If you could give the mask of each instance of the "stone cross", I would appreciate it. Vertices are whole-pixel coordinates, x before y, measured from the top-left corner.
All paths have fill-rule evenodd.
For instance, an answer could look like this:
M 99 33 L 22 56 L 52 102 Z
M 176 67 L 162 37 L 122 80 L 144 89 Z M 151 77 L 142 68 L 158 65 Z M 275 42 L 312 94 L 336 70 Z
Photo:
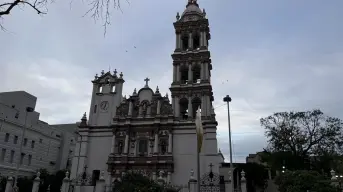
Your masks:
M 144 80 L 146 83 L 145 87 L 148 87 L 148 83 L 150 80 L 148 77 L 145 79 Z
M 209 166 L 211 171 L 212 171 L 212 167 L 214 166 L 211 162 Z

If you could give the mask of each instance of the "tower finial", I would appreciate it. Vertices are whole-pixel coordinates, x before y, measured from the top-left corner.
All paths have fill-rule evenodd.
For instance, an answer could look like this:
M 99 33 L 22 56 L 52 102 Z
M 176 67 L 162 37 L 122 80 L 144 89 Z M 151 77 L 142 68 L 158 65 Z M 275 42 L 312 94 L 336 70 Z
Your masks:
M 157 85 L 155 93 L 158 94 L 159 92 L 159 87 Z
M 115 77 L 117 77 L 117 71 L 116 68 L 113 72 Z
M 180 15 L 178 11 L 177 13 L 176 18 L 177 22 L 180 18 Z

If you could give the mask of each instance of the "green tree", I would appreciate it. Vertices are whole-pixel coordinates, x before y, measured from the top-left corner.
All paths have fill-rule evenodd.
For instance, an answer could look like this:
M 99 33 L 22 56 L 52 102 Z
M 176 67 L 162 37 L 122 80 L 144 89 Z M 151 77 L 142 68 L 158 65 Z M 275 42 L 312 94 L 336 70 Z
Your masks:
M 279 192 L 304 192 L 308 190 L 309 191 L 322 192 L 337 192 L 337 188 L 333 187 L 330 182 L 330 178 L 327 178 L 317 172 L 313 171 L 309 171 L 302 170 L 298 171 L 287 171 L 276 178 L 275 182 L 279 187 Z
M 330 166 L 335 163 L 334 159 L 336 159 L 343 154 L 343 121 L 337 118 L 326 116 L 321 111 L 316 109 L 316 110 L 301 112 L 280 112 L 264 118 L 260 120 L 262 126 L 265 130 L 265 134 L 268 139 L 268 147 L 265 151 L 265 160 L 274 167 L 281 167 L 281 164 L 287 164 L 287 169 L 309 169 L 312 167 L 319 169 L 327 168 L 321 166 L 322 163 Z M 315 162 L 313 165 L 309 162 Z
M 113 191 L 116 192 L 175 192 L 179 191 L 179 190 L 170 186 L 161 185 L 154 181 L 149 178 L 137 173 L 132 173 L 132 172 L 124 175 L 121 179 L 121 181 L 117 181 L 114 186 Z

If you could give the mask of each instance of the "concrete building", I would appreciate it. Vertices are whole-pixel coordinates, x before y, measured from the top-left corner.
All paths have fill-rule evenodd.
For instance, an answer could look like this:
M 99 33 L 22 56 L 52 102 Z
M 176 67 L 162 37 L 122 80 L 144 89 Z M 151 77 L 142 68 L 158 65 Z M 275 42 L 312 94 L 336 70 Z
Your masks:
M 188 183 L 191 170 L 197 175 L 196 158 L 197 151 L 196 142 L 195 114 L 197 109 L 201 107 L 204 132 L 203 148 L 200 157 L 200 175 L 206 175 L 210 169 L 219 176 L 219 166 L 222 161 L 222 155 L 218 153 L 216 132 L 217 124 L 213 107 L 213 95 L 211 81 L 211 73 L 212 67 L 208 45 L 210 38 L 208 18 L 206 20 L 206 12 L 200 9 L 196 0 L 190 0 L 181 16 L 178 13 L 174 24 L 176 36 L 176 46 L 172 56 L 174 62 L 168 66 L 173 67 L 173 77 L 170 81 L 171 97 L 160 93 L 158 87 L 153 90 L 148 86 L 150 79 L 146 78 L 141 89 L 135 89 L 130 97 L 126 98 L 122 96 L 125 81 L 122 73 L 118 74 L 116 70 L 112 72 L 103 72 L 92 81 L 93 89 L 88 120 L 85 113 L 79 127 L 81 151 L 76 146 L 71 175 L 73 179 L 85 171 L 89 174 L 99 174 L 102 170 L 106 171 L 105 177 L 109 179 L 108 183 L 118 178 L 127 171 L 132 170 L 138 171 L 154 179 L 162 177 L 166 182 L 179 185 Z
M 29 176 L 35 174 L 38 169 L 44 168 L 53 173 L 58 170 L 66 169 L 69 155 L 74 153 L 69 151 L 75 148 L 75 138 L 73 134 L 69 132 L 61 130 L 57 127 L 52 126 L 45 122 L 40 120 L 39 119 L 40 114 L 34 110 L 36 106 L 37 98 L 29 93 L 22 91 L 16 91 L 14 92 L 6 92 L 0 93 L 0 148 L 1 152 L 0 157 L 0 173 L 5 176 L 10 175 L 14 175 L 18 164 L 19 168 L 19 176 Z M 23 128 L 26 127 L 24 137 L 23 136 Z M 27 110 L 28 108 L 32 110 Z

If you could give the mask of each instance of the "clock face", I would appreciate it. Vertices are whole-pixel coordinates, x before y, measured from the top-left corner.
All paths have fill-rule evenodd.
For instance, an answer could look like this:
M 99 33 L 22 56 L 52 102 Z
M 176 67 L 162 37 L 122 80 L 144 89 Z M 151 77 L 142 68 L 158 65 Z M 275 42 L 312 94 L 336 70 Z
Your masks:
M 107 111 L 109 106 L 109 102 L 107 101 L 102 101 L 100 104 L 100 108 L 105 111 Z

